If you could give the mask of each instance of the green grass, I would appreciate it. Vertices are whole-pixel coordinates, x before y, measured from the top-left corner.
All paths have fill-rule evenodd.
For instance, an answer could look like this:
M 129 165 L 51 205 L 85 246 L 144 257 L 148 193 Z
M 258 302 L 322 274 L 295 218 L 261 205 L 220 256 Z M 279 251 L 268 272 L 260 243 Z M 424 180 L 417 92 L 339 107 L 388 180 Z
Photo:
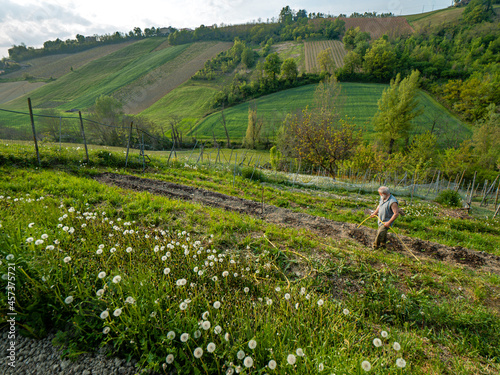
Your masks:
M 167 48 L 152 52 L 157 47 L 164 42 L 166 38 L 150 38 L 135 43 L 94 61 L 29 94 L 35 107 L 57 107 L 62 110 L 66 110 L 74 108 L 85 109 L 93 105 L 96 98 L 102 95 L 109 95 L 120 88 L 127 85 L 152 70 L 173 59 L 189 47 L 189 44 Z M 10 104 L 8 108 L 24 109 L 27 96 L 16 99 Z
M 377 103 L 383 92 L 388 86 L 384 84 L 342 83 L 342 99 L 344 106 L 343 115 L 347 116 L 363 131 L 363 135 L 366 140 L 372 140 L 374 136 L 372 119 L 378 109 Z M 266 127 L 264 131 L 272 135 L 273 129 L 280 125 L 286 114 L 314 105 L 313 96 L 317 85 L 309 85 L 287 90 L 256 99 L 257 113 L 266 120 Z M 471 133 L 470 128 L 424 92 L 420 91 L 418 97 L 423 113 L 414 120 L 414 125 L 418 133 L 431 129 L 434 122 L 436 122 L 435 130 L 439 128 L 443 135 L 439 138 L 439 146 L 445 146 L 450 139 L 461 141 L 470 137 Z M 249 102 L 225 109 L 226 124 L 231 138 L 242 139 L 245 134 L 248 122 L 248 112 Z M 213 131 L 219 137 L 225 137 L 224 130 L 220 122 L 220 112 L 208 116 L 197 125 L 192 134 L 201 137 L 211 137 Z
M 182 130 L 187 133 L 194 125 L 201 118 L 209 111 L 208 104 L 212 96 L 216 94 L 219 90 L 216 84 L 210 83 L 205 84 L 197 81 L 188 81 L 171 91 L 147 109 L 139 114 L 158 124 L 164 124 L 167 128 L 169 124 L 166 120 L 176 117 L 182 121 Z
M 61 167 L 32 168 L 28 159 L 21 169 L 22 148 L 13 156 L 3 146 L 0 150 L 0 234 L 1 274 L 7 274 L 7 263 L 14 263 L 19 330 L 41 337 L 50 329 L 58 330 L 57 341 L 65 345 L 68 357 L 109 343 L 117 355 L 137 358 L 142 366 L 159 371 L 176 367 L 179 373 L 224 373 L 228 367 L 242 366 L 242 373 L 315 374 L 322 367 L 326 373 L 362 374 L 361 362 L 370 361 L 373 374 L 496 374 L 500 369 L 499 334 L 500 330 L 496 297 L 500 284 L 500 276 L 437 261 L 426 261 L 417 265 L 412 258 L 392 252 L 371 252 L 356 243 L 328 238 L 303 230 L 276 226 L 256 218 L 198 204 L 173 200 L 143 192 L 138 193 L 100 184 L 88 177 L 110 168 L 73 162 L 76 153 L 70 151 L 61 156 Z M 302 212 L 312 209 L 325 212 L 334 205 L 339 205 L 334 211 L 356 221 L 359 215 L 349 207 L 370 206 L 377 200 L 341 191 L 326 192 L 293 188 L 269 182 L 263 185 L 238 177 L 234 189 L 232 173 L 202 164 L 197 169 L 159 163 L 145 176 L 184 183 L 246 197 L 265 194 L 266 203 L 279 199 Z M 241 350 L 254 361 L 248 370 L 237 354 Z M 399 358 L 406 360 L 406 368 L 398 368 L 395 361 Z M 193 352 L 198 347 L 203 349 L 203 356 L 195 359 Z M 110 160 L 121 161 L 124 155 L 112 153 Z M 199 325 L 200 320 L 211 322 L 208 331 Z M 294 354 L 296 365 L 288 365 L 287 356 Z M 9 307 L 6 294 L 1 293 L 2 306 Z M 276 370 L 266 368 L 271 360 L 277 361 Z M 174 355 L 173 364 L 164 363 L 168 354 Z M 189 333 L 187 343 L 180 340 L 181 333 Z M 9 284 L 3 276 L 0 285 L 4 290 Z M 475 224 L 466 230 L 483 231 Z M 212 354 L 207 349 L 211 342 L 216 346 Z M 373 345 L 374 338 L 380 339 L 380 348 Z M 306 356 L 297 356 L 297 349 L 302 349 Z M 436 226 L 446 222 L 436 217 Z M 175 285 L 185 278 L 186 286 Z M 402 349 L 393 349 L 396 341 Z

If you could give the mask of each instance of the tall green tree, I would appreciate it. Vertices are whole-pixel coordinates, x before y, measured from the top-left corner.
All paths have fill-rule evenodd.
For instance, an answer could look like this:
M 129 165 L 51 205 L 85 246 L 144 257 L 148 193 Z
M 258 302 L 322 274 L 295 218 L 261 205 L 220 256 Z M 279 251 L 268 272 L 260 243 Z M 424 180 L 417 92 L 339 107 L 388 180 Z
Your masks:
M 408 142 L 409 133 L 411 129 L 412 120 L 421 113 L 417 109 L 418 102 L 416 96 L 419 83 L 419 72 L 415 70 L 407 77 L 402 80 L 400 73 L 390 83 L 390 87 L 385 90 L 378 102 L 378 110 L 374 117 L 374 127 L 378 135 L 379 139 L 388 144 L 388 153 L 392 154 L 395 142 L 400 139 L 404 139 Z
M 293 58 L 289 58 L 285 60 L 281 66 L 281 78 L 287 81 L 292 82 L 297 78 L 298 72 L 298 68 L 296 63 L 294 59 Z
M 392 77 L 396 67 L 397 57 L 390 43 L 382 37 L 375 41 L 370 49 L 366 53 L 364 57 L 364 70 L 378 80 L 385 81 Z
M 248 118 L 248 123 L 247 127 L 246 134 L 243 140 L 242 145 L 244 148 L 253 149 L 255 148 L 257 144 L 260 140 L 260 136 L 263 126 L 263 120 L 257 116 L 257 109 L 255 105 L 251 104 L 249 107 Z
M 276 76 L 280 73 L 281 69 L 281 65 L 282 63 L 278 53 L 272 53 L 267 56 L 265 60 L 264 67 L 265 71 L 268 75 L 274 81 L 276 80 Z

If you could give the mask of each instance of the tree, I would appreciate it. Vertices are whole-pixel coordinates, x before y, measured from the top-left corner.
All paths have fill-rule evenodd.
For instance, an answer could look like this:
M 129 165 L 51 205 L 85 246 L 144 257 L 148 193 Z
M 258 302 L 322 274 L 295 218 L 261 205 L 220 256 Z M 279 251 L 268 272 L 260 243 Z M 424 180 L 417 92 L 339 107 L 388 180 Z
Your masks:
M 265 72 L 271 77 L 274 82 L 276 80 L 276 76 L 280 73 L 281 69 L 281 65 L 282 63 L 279 57 L 278 53 L 272 53 L 267 56 L 265 60 L 264 67 Z
M 488 114 L 485 119 L 480 121 L 474 130 L 473 138 L 472 138 L 474 149 L 475 159 L 478 165 L 482 168 L 494 170 L 496 169 L 500 169 L 500 115 L 498 111 L 499 108 L 492 103 L 488 108 Z
M 247 47 L 246 47 L 241 54 L 241 60 L 246 67 L 249 68 L 253 66 L 255 59 L 255 54 L 253 50 L 251 48 Z
M 121 144 L 120 136 L 121 135 L 116 126 L 120 124 L 123 113 L 123 106 L 121 102 L 111 96 L 101 95 L 96 101 L 92 111 L 91 118 L 99 124 L 91 123 L 91 129 L 95 137 L 99 139 L 102 144 L 111 145 L 116 145 Z
M 464 22 L 470 25 L 476 24 L 486 20 L 489 20 L 495 13 L 493 9 L 492 2 L 491 0 L 471 0 L 465 8 L 463 12 L 462 17 Z
M 332 74 L 335 67 L 336 66 L 333 60 L 332 56 L 332 52 L 331 48 L 329 48 L 324 50 L 319 53 L 318 54 L 316 59 L 319 65 L 322 72 L 327 72 Z
M 280 132 L 280 137 L 284 137 L 287 141 L 286 147 L 281 153 L 285 156 L 291 156 L 325 169 L 334 178 L 338 163 L 351 157 L 360 140 L 360 133 L 355 131 L 355 126 L 340 118 L 336 99 L 339 93 L 338 84 L 333 78 L 330 82 L 323 82 L 315 94 L 315 102 L 320 104 L 321 108 L 312 108 L 306 107 L 301 114 L 288 115 Z M 283 141 L 279 141 L 279 145 L 283 145 Z
M 298 72 L 298 68 L 296 63 L 294 59 L 292 58 L 287 58 L 283 63 L 280 70 L 281 72 L 281 78 L 287 81 L 292 82 L 297 78 Z
M 399 139 L 404 139 L 408 140 L 409 133 L 411 126 L 411 122 L 420 112 L 415 110 L 418 104 L 416 99 L 419 77 L 419 71 L 413 71 L 409 76 L 401 80 L 401 76 L 398 72 L 396 79 L 391 80 L 390 87 L 385 90 L 378 102 L 378 110 L 374 117 L 374 129 L 378 132 L 378 136 L 383 142 L 388 143 L 389 147 L 388 152 L 392 153 L 395 141 Z
M 373 43 L 372 47 L 367 51 L 364 57 L 364 69 L 376 79 L 382 81 L 386 81 L 393 75 L 396 65 L 397 59 L 396 54 L 387 40 L 382 37 Z
M 244 137 L 242 145 L 244 148 L 251 149 L 255 148 L 260 139 L 260 135 L 263 125 L 263 120 L 257 117 L 257 110 L 255 105 L 250 105 L 248 115 L 248 124 L 245 137 Z
M 285 8 L 284 6 L 280 12 L 279 19 L 279 23 L 286 24 L 288 24 L 292 22 L 294 17 L 294 13 L 292 9 L 287 5 Z

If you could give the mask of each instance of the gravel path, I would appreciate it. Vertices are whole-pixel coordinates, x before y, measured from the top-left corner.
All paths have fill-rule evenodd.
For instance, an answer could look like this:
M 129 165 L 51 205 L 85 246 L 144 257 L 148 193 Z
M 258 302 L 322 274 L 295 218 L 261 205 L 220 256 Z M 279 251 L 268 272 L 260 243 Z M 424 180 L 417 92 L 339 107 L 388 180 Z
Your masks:
M 0 333 L 0 374 L 9 375 L 26 375 L 30 374 L 51 375 L 69 375 L 73 374 L 84 375 L 131 375 L 139 373 L 135 367 L 135 361 L 128 362 L 123 359 L 106 357 L 104 348 L 99 349 L 96 353 L 79 355 L 75 360 L 62 360 L 61 355 L 62 351 L 52 345 L 53 334 L 48 335 L 46 338 L 40 340 L 32 339 L 16 335 L 15 342 L 15 367 L 9 366 L 9 348 L 8 329 L 3 329 Z

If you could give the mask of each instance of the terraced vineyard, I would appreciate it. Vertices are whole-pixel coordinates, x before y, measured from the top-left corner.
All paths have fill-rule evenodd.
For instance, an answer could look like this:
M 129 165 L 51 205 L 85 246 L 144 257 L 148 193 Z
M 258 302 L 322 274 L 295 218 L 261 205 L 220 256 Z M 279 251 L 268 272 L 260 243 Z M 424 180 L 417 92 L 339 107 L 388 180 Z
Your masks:
M 306 71 L 310 73 L 315 72 L 319 72 L 320 68 L 317 61 L 317 57 L 320 52 L 324 50 L 330 49 L 332 58 L 337 68 L 342 67 L 344 63 L 343 64 L 343 59 L 347 52 L 344 47 L 343 43 L 337 40 L 324 40 L 322 41 L 313 41 L 304 43 L 305 47 L 305 61 Z

